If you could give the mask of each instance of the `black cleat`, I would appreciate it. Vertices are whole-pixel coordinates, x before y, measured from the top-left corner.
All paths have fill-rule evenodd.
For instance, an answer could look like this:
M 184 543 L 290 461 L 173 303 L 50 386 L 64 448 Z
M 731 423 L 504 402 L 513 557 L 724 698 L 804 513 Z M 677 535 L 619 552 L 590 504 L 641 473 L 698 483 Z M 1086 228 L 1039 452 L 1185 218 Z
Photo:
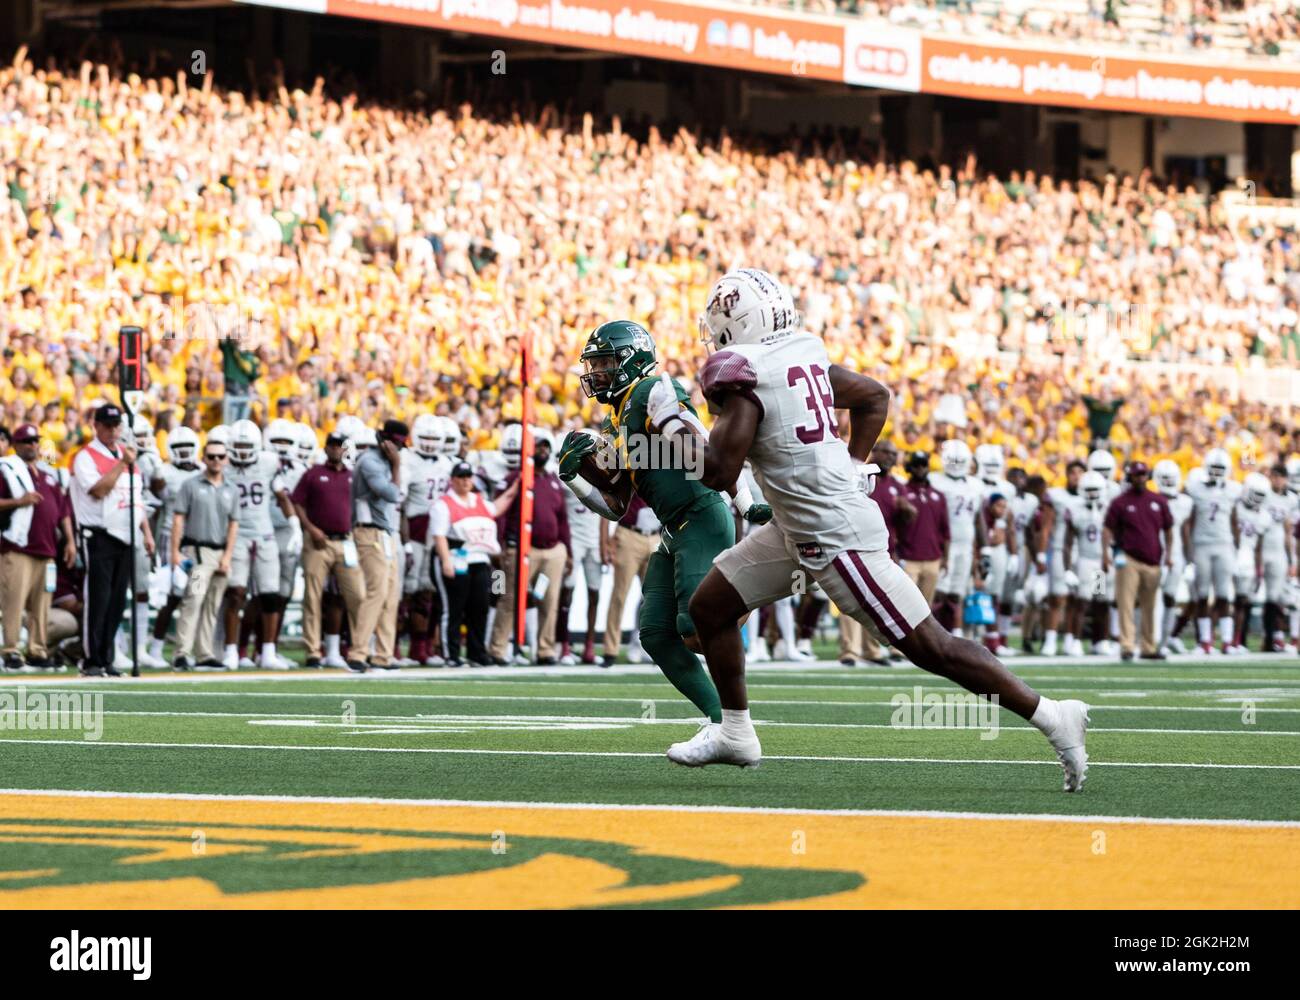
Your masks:
M 50 659 L 46 657 L 35 657 L 29 656 L 26 660 L 26 665 L 31 668 L 36 669 L 50 669 L 55 666 L 54 662 Z
M 313 656 L 306 658 L 303 664 L 304 668 L 313 669 L 320 669 L 322 666 L 322 658 Z
M 82 677 L 101 677 L 105 676 L 104 668 L 98 666 L 89 665 L 82 666 L 79 672 Z
M 365 673 L 367 669 L 367 665 L 364 661 L 352 660 L 348 660 L 346 665 L 349 670 L 355 673 Z
M 179 655 L 172 661 L 172 669 L 176 671 L 182 671 L 187 672 L 193 670 L 193 664 L 190 658 L 184 655 Z

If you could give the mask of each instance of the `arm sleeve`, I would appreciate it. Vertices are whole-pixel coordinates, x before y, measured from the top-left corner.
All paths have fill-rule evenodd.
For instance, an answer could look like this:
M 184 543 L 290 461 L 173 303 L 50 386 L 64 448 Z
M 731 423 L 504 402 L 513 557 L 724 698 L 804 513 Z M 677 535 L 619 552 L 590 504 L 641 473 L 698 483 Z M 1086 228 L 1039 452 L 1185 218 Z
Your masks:
M 714 354 L 709 358 L 700 376 L 701 391 L 707 400 L 720 405 L 727 393 L 740 393 L 757 405 L 761 415 L 764 408 L 756 392 L 758 383 L 757 372 L 748 358 L 736 351 L 722 351 Z

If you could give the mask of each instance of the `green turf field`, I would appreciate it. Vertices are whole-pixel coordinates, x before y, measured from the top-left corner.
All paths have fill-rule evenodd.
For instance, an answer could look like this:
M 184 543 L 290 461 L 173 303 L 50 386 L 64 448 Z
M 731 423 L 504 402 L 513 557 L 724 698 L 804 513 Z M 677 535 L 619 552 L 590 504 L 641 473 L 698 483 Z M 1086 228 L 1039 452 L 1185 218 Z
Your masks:
M 178 880 L 138 861 L 140 825 L 189 850 L 195 829 L 239 827 L 244 836 L 221 879 L 203 871 L 218 859 L 186 853 L 184 882 L 204 886 L 193 905 L 286 905 L 283 892 L 326 892 L 341 906 L 388 898 L 392 905 L 918 905 L 933 891 L 935 905 L 1049 904 L 1054 899 L 1099 906 L 1136 895 L 1149 904 L 1300 905 L 1292 853 L 1289 875 L 1269 868 L 1300 845 L 1300 660 L 1256 657 L 1161 663 L 1018 661 L 1015 670 L 1044 694 L 1089 701 L 1091 770 L 1082 794 L 1063 794 L 1060 770 L 1041 734 L 1010 713 L 953 720 L 969 728 L 899 728 L 894 696 L 943 695 L 957 689 L 911 668 L 773 667 L 751 671 L 750 695 L 766 758 L 758 770 L 677 768 L 664 759 L 666 746 L 695 732 L 694 711 L 652 669 L 445 671 L 358 676 L 327 673 L 170 675 L 99 681 L 28 676 L 5 678 L 0 695 L 102 694 L 102 733 L 6 728 L 0 735 L 6 794 L 0 797 L 0 841 L 23 850 L 0 853 L 0 903 L 58 906 L 73 889 L 120 905 L 124 868 L 136 893 L 146 883 L 169 900 Z M 266 866 L 267 838 L 291 829 L 343 839 L 455 830 L 479 864 L 409 879 L 410 857 L 366 874 L 367 897 L 337 859 L 304 864 L 300 845 L 289 851 L 300 871 L 263 900 L 248 866 Z M 1078 850 L 1079 885 L 1007 887 L 1006 876 L 971 863 L 969 855 L 1023 839 L 1017 863 L 1053 869 L 1051 845 L 1058 836 Z M 682 889 L 700 882 L 681 865 L 723 866 L 711 879 L 740 879 L 729 891 Z M 801 854 L 796 816 L 825 830 L 823 867 L 812 843 Z M 1174 886 L 1190 863 L 1226 868 L 1203 875 L 1199 895 Z M 648 853 L 673 872 L 662 884 L 630 862 Z M 932 879 L 903 863 L 910 848 L 934 870 Z M 962 870 L 969 892 L 941 877 L 944 864 Z M 863 858 L 854 846 L 878 840 L 880 854 Z M 601 870 L 589 885 L 572 868 Z M 879 865 L 904 867 L 883 882 Z M 1106 848 L 1107 831 L 1129 849 Z M 425 844 L 404 851 L 445 856 Z M 491 852 L 511 838 L 524 847 Z M 381 800 L 401 800 L 401 818 Z M 582 891 L 547 895 L 558 884 Z

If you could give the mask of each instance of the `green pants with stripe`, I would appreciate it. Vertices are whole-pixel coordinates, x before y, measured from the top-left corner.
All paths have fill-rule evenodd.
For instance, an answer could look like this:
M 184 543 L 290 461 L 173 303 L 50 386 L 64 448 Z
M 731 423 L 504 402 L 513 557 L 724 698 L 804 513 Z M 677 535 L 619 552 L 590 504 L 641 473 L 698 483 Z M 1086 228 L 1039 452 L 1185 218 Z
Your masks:
M 663 542 L 649 559 L 643 585 L 643 596 L 638 622 L 642 646 L 676 688 L 715 723 L 721 719 L 720 703 L 713 683 L 697 657 L 683 642 L 683 636 L 693 636 L 696 630 L 688 611 L 690 598 L 711 568 L 714 557 L 735 543 L 734 521 L 727 505 L 718 494 L 709 494 L 663 527 Z

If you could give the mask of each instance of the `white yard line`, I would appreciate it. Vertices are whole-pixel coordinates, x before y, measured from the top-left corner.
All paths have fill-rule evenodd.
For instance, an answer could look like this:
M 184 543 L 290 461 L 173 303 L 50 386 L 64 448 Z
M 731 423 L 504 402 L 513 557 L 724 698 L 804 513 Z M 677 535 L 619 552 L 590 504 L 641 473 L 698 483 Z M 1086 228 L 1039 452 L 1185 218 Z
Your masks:
M 200 749 L 317 752 L 524 756 L 624 758 L 663 758 L 662 752 L 612 751 L 559 751 L 541 750 L 426 748 L 240 744 L 107 741 L 101 740 L 23 739 L 3 738 L 0 742 L 66 746 L 165 749 Z M 1049 760 L 927 758 L 915 757 L 875 757 L 808 755 L 767 755 L 765 760 L 859 763 L 920 763 L 966 765 L 1038 765 L 1060 767 L 1057 762 Z M 1091 767 L 1268 770 L 1300 771 L 1300 765 L 1189 763 L 1183 762 L 1131 762 L 1093 761 Z
M 187 717 L 271 720 L 279 719 L 326 720 L 341 726 L 356 726 L 458 722 L 509 723 L 525 723 L 671 725 L 682 726 L 696 724 L 701 720 L 692 717 L 644 718 L 637 716 L 590 716 L 515 714 L 499 715 L 449 714 L 385 715 L 356 714 L 355 721 L 342 721 L 339 713 L 309 713 L 104 710 L 103 716 L 152 717 Z M 1235 729 L 1183 729 L 1108 727 L 1089 726 L 1089 733 L 1111 733 L 1183 735 L 1300 737 L 1300 731 L 1249 728 Z M 769 727 L 907 731 L 916 727 L 898 727 L 888 724 L 806 722 L 754 719 L 755 726 Z M 998 725 L 998 731 L 1037 732 L 1035 727 L 1027 725 Z M 981 731 L 988 727 L 974 726 L 940 727 L 960 731 Z
M 121 799 L 232 803 L 247 802 L 302 804 L 480 808 L 566 811 L 599 810 L 638 812 L 667 812 L 897 818 L 988 821 L 1135 824 L 1182 826 L 1250 827 L 1300 829 L 1300 821 L 1055 814 L 1047 813 L 988 813 L 968 811 L 858 809 L 670 804 L 547 802 L 500 800 L 425 799 L 330 796 L 240 795 L 218 793 L 124 792 L 77 789 L 44 789 L 0 788 L 0 796 L 65 797 L 95 799 Z

